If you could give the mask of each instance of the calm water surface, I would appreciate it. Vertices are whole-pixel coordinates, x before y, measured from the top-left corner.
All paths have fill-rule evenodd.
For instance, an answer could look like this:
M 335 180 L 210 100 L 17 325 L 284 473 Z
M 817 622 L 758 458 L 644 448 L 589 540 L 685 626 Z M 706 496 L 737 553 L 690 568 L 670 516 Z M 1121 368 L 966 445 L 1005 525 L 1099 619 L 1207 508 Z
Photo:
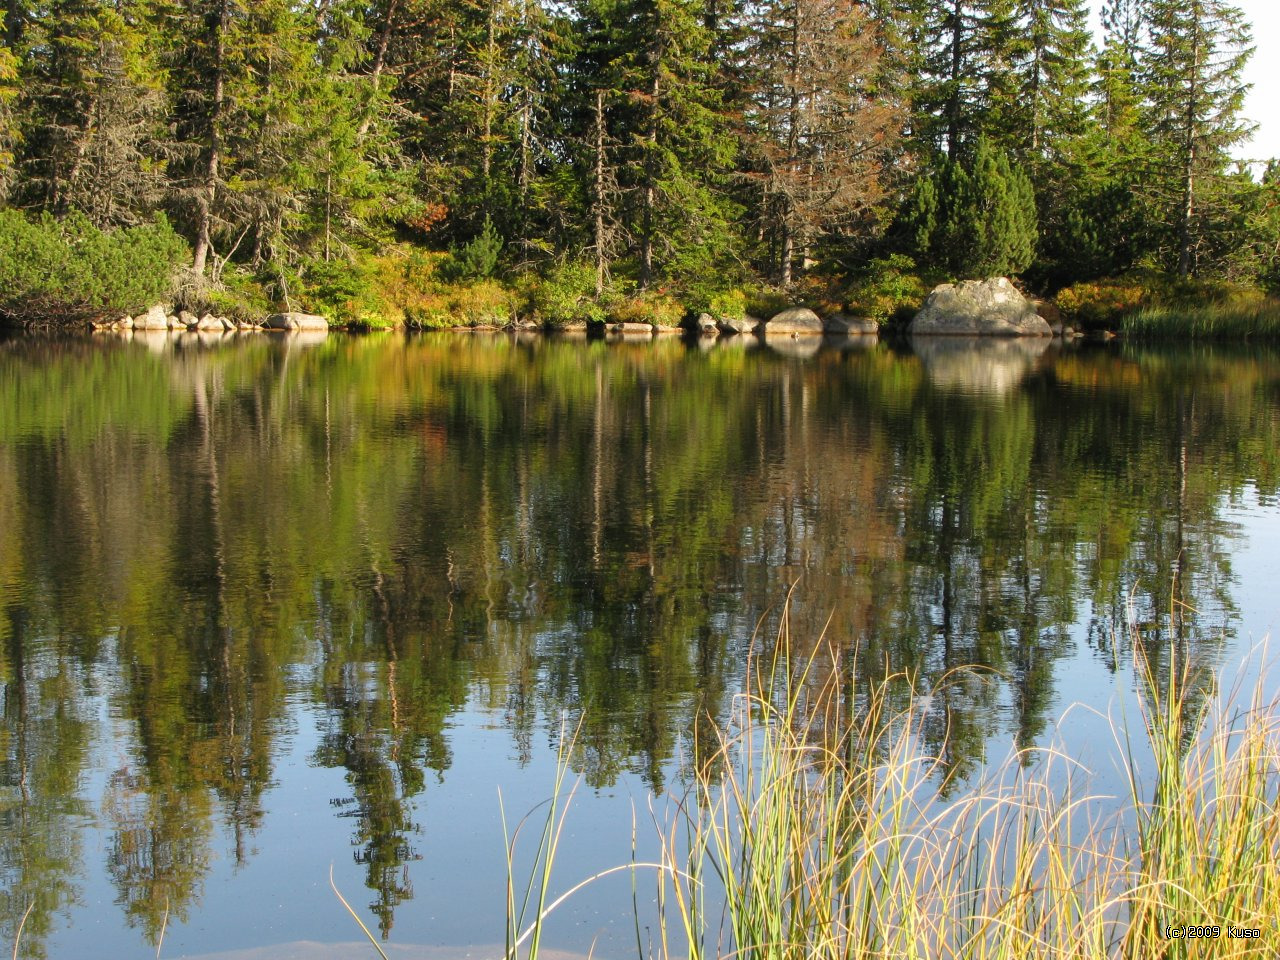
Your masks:
M 0 942 L 10 944 L 26 906 L 25 957 L 150 957 L 163 927 L 165 958 L 359 937 L 328 888 L 328 870 L 376 930 L 421 957 L 480 956 L 502 940 L 503 847 L 498 798 L 520 815 L 548 795 L 562 722 L 583 725 L 574 768 L 582 775 L 557 886 L 630 858 L 631 816 L 680 793 L 700 714 L 726 718 L 752 650 L 767 649 L 790 586 L 795 642 L 815 648 L 825 626 L 852 697 L 866 677 L 906 669 L 922 690 L 962 664 L 988 669 L 937 694 L 929 730 L 955 772 L 971 776 L 1015 749 L 1062 741 L 1088 755 L 1102 728 L 1073 701 L 1105 710 L 1131 693 L 1134 642 L 1166 667 L 1178 658 L 1233 671 L 1280 618 L 1280 355 L 1253 349 L 1063 348 L 1042 343 L 780 344 L 588 343 L 447 335 L 427 338 L 7 340 L 0 351 Z M 618 876 L 575 901 L 552 928 L 557 948 L 608 957 L 635 956 L 630 881 Z

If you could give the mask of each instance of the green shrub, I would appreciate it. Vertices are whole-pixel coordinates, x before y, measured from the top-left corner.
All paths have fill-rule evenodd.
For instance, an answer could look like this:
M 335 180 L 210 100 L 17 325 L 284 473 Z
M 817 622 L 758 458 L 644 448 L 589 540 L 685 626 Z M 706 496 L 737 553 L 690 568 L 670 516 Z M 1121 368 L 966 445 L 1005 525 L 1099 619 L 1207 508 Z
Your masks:
M 307 310 L 324 315 L 334 323 L 361 325 L 363 317 L 382 316 L 382 304 L 375 286 L 374 270 L 371 264 L 361 261 L 334 260 L 330 261 L 317 260 L 307 264 L 303 274 L 303 288 L 301 299 Z
M 111 231 L 98 230 L 84 215 L 76 213 L 60 221 L 47 214 L 32 221 L 16 210 L 0 210 L 0 316 L 16 323 L 35 324 L 76 321 L 141 310 L 167 297 L 177 266 L 190 254 L 186 245 L 162 216 L 145 225 Z
M 559 264 L 543 276 L 528 274 L 519 279 L 517 289 L 526 312 L 533 318 L 547 325 L 555 326 L 570 323 L 602 323 L 605 318 L 605 311 L 595 298 L 595 270 L 592 265 L 580 262 Z
M 747 315 L 747 297 L 744 290 L 737 288 L 713 295 L 708 302 L 707 311 L 713 317 L 719 319 L 741 319 Z
M 755 286 L 745 288 L 743 292 L 746 314 L 767 319 L 793 305 L 791 301 L 782 290 L 772 287 Z
M 928 284 L 918 272 L 914 260 L 904 255 L 896 254 L 884 259 L 872 260 L 848 291 L 846 309 L 881 324 L 907 321 L 918 310 L 929 292 Z
M 1092 329 L 1116 326 L 1123 317 L 1144 307 L 1154 305 L 1158 298 L 1154 282 L 1143 274 L 1135 276 L 1077 283 L 1058 292 L 1055 302 L 1065 323 L 1081 328 Z
M 677 326 L 687 312 L 682 304 L 664 294 L 654 294 L 627 298 L 610 305 L 608 309 L 608 321 L 618 323 L 647 323 L 654 326 Z
M 448 260 L 442 266 L 442 275 L 449 280 L 480 280 L 490 278 L 496 273 L 503 242 L 490 220 L 486 218 L 481 233 L 473 239 L 460 247 L 450 247 Z

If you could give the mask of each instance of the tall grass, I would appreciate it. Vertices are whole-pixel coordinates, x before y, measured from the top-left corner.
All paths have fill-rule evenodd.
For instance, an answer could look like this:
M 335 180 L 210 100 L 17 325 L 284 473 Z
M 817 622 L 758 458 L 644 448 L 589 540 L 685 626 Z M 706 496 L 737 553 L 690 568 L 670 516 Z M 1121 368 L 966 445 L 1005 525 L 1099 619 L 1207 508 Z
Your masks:
M 1280 302 L 1273 298 L 1254 302 L 1210 304 L 1189 307 L 1155 306 L 1141 308 L 1123 318 L 1119 324 L 1125 335 L 1137 338 L 1162 338 L 1173 337 L 1197 339 L 1280 339 Z
M 1212 700 L 1196 697 L 1189 667 L 1161 679 L 1134 644 L 1140 715 L 1111 726 L 1127 789 L 1120 797 L 1091 793 L 1089 772 L 1060 750 L 1042 749 L 1034 762 L 1019 754 L 975 784 L 947 783 L 944 749 L 928 750 L 924 733 L 938 696 L 921 696 L 891 707 L 907 678 L 890 676 L 848 705 L 846 681 L 836 656 L 793 658 L 785 615 L 774 656 L 753 665 L 731 721 L 715 728 L 711 755 L 698 758 L 686 793 L 653 813 L 661 844 L 660 862 L 618 864 L 551 897 L 553 867 L 574 790 L 568 779 L 573 737 L 563 738 L 553 793 L 539 832 L 531 870 L 522 884 L 513 865 L 522 825 L 508 835 L 506 960 L 539 956 L 547 917 L 578 890 L 614 872 L 640 870 L 657 870 L 657 942 L 642 943 L 636 905 L 638 957 L 752 960 L 1176 960 L 1277 957 L 1280 946 L 1280 698 L 1266 696 L 1264 680 Z
M 1263 700 L 1260 685 L 1248 703 L 1195 711 L 1185 695 L 1188 677 L 1173 677 L 1162 690 L 1144 663 L 1143 732 L 1154 762 L 1149 793 L 1124 729 L 1116 730 L 1121 756 L 1128 765 L 1129 796 L 1110 799 L 1089 794 L 1084 770 L 1052 750 L 1029 770 L 1016 759 L 983 782 L 945 799 L 939 789 L 942 761 L 922 747 L 926 705 L 918 701 L 895 713 L 888 712 L 890 681 L 876 685 L 856 717 L 841 714 L 839 689 L 783 655 L 740 701 L 736 730 L 720 730 L 718 752 L 700 764 L 696 783 L 662 823 L 668 877 L 661 900 L 664 956 L 729 957 L 757 960 L 888 958 L 1106 958 L 1275 957 L 1280 944 L 1280 732 L 1276 702 Z M 1185 939 L 1188 926 L 1218 927 L 1217 938 Z M 1260 939 L 1232 938 L 1237 928 L 1260 930 Z M 723 897 L 722 918 L 705 906 Z

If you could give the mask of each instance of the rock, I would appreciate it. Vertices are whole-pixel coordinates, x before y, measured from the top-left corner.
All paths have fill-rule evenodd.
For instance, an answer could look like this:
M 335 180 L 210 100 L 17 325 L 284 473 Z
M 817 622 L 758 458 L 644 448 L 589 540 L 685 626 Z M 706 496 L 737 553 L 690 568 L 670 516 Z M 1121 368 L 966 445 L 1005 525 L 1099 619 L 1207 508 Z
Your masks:
M 736 334 L 747 334 L 755 332 L 763 322 L 760 318 L 748 315 L 738 318 L 718 318 L 715 323 L 720 332 L 731 335 Z
M 132 330 L 134 325 L 134 321 L 132 317 L 128 315 L 125 315 L 116 320 L 112 327 L 115 329 L 121 331 Z
M 709 314 L 703 313 L 698 316 L 696 323 L 696 328 L 703 336 L 714 336 L 719 332 L 716 320 Z
M 824 320 L 824 329 L 826 333 L 855 335 L 878 334 L 879 326 L 876 322 L 863 317 L 840 314 L 833 314 Z
M 166 319 L 166 328 L 171 331 L 182 330 L 186 330 L 186 325 L 175 315 L 169 315 Z
M 179 322 L 184 326 L 190 328 L 198 325 L 199 319 L 193 314 L 186 310 L 182 310 L 177 315 Z
M 200 317 L 196 324 L 197 330 L 207 332 L 223 331 L 224 327 L 220 319 L 210 314 L 206 313 Z
M 237 325 L 225 316 L 219 316 L 215 319 L 222 325 L 224 331 L 231 331 L 237 329 Z
M 609 325 L 610 332 L 636 335 L 641 334 L 652 335 L 654 331 L 653 325 L 647 323 L 627 322 L 619 322 Z
M 295 330 L 326 331 L 330 328 L 328 322 L 323 316 L 292 312 L 269 315 L 264 322 L 264 328 L 270 330 Z
M 823 331 L 823 323 L 820 317 L 811 310 L 803 307 L 794 307 L 782 311 L 774 316 L 763 325 L 763 331 L 756 331 L 768 334 L 793 334 L 820 335 Z
M 168 330 L 168 322 L 165 307 L 157 305 L 150 308 L 143 314 L 134 318 L 133 328 L 137 330 L 152 331 Z
M 256 325 L 250 322 L 241 320 L 235 324 L 236 329 L 243 332 L 252 331 L 258 328 Z
M 981 281 L 963 281 L 958 284 L 943 284 L 934 289 L 909 325 L 908 332 L 913 335 L 1019 336 L 1052 336 L 1049 324 L 1038 315 L 1033 305 L 1019 292 L 1007 278 L 1000 277 Z

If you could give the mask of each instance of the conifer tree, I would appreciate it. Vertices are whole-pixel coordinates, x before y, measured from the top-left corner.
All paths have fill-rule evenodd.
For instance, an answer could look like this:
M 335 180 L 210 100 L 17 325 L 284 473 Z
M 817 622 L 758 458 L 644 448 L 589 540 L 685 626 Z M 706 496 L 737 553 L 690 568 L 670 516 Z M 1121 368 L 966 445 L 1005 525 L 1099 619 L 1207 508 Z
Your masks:
M 154 37 L 147 4 L 132 2 L 115 4 L 92 0 L 62 0 L 26 23 L 24 146 L 19 161 L 23 176 L 22 203 L 62 215 L 78 209 L 97 225 L 133 224 L 151 215 L 162 198 L 159 131 L 164 109 L 163 91 L 155 84 Z
M 1229 161 L 1228 149 L 1248 136 L 1249 129 L 1239 115 L 1246 89 L 1241 72 L 1252 53 L 1250 28 L 1239 8 L 1220 0 L 1148 0 L 1149 43 L 1143 59 L 1149 116 L 1147 126 L 1160 148 L 1155 153 L 1154 200 L 1170 230 L 1171 263 L 1182 277 L 1197 271 L 1201 244 L 1210 229 L 1209 222 L 1217 212 L 1211 199 L 1220 192 Z
M 748 118 L 752 126 L 752 147 L 761 171 L 763 215 L 772 243 L 773 274 L 782 286 L 791 283 L 795 263 L 805 264 L 815 241 L 824 233 L 853 226 L 859 218 L 868 217 L 886 195 L 885 165 L 895 155 L 903 121 L 903 107 L 881 86 L 881 44 L 877 31 L 860 4 L 849 0 L 788 0 L 761 4 L 752 27 L 755 38 L 749 58 L 762 65 Z
M 7 48 L 0 46 L 0 203 L 5 199 L 12 181 L 14 169 L 14 149 L 17 131 L 13 108 L 18 92 L 18 73 L 16 60 Z
M 940 158 L 933 178 L 918 181 L 900 228 L 920 262 L 942 267 L 957 277 L 972 278 L 1022 273 L 1033 261 L 1037 236 L 1037 216 L 1034 196 L 1029 176 L 1010 163 L 1008 156 L 981 137 L 958 161 Z

